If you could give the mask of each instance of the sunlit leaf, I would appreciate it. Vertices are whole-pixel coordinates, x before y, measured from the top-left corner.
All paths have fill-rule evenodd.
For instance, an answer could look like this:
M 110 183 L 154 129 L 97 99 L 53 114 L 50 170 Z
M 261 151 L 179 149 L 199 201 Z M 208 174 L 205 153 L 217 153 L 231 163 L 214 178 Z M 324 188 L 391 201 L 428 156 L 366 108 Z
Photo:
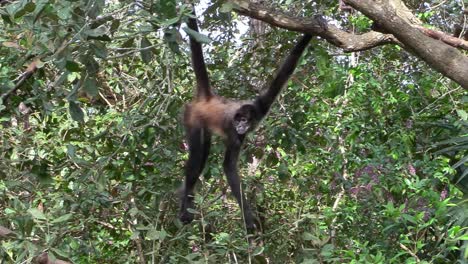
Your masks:
M 168 26 L 176 23 L 179 22 L 180 18 L 178 17 L 173 17 L 175 18 L 168 19 L 164 21 L 163 21 L 160 23 L 162 27 L 163 26 Z
M 190 36 L 194 38 L 197 42 L 204 43 L 210 43 L 211 41 L 211 39 L 204 35 L 187 27 L 184 27 L 183 30 Z
M 231 12 L 233 9 L 234 8 L 234 4 L 230 2 L 228 2 L 224 3 L 220 8 L 219 11 L 225 13 Z
M 43 212 L 42 213 L 39 209 L 35 208 L 32 208 L 28 209 L 28 212 L 32 215 L 34 219 L 41 220 L 45 220 L 47 219 Z

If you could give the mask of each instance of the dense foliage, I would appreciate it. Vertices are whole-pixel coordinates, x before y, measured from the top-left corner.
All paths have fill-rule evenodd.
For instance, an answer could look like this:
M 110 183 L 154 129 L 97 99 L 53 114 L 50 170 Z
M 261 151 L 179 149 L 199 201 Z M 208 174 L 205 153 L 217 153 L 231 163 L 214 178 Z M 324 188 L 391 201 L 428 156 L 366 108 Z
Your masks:
M 0 258 L 7 263 L 25 263 L 47 250 L 50 257 L 78 263 L 250 263 L 465 263 L 468 258 L 468 209 L 467 130 L 466 93 L 457 85 L 433 71 L 426 65 L 395 46 L 386 46 L 359 53 L 345 54 L 317 38 L 303 57 L 301 64 L 263 125 L 247 141 L 240 168 L 245 190 L 262 223 L 262 232 L 249 245 L 237 205 L 230 195 L 221 169 L 223 145 L 220 139 L 216 141 L 197 196 L 197 221 L 183 227 L 177 219 L 177 191 L 183 179 L 183 166 L 187 153 L 179 120 L 183 104 L 192 98 L 194 85 L 183 22 L 190 10 L 178 1 L 87 1 L 19 0 L 0 2 L 0 193 Z M 251 98 L 261 89 L 297 37 L 296 33 L 270 28 L 262 35 L 250 34 L 239 21 L 246 20 L 230 12 L 230 6 L 215 1 L 198 5 L 207 8 L 201 17 L 203 30 L 212 40 L 205 48 L 209 70 L 218 93 L 228 97 Z M 277 7 L 311 16 L 319 12 L 354 32 L 367 31 L 371 22 L 357 13 L 343 14 L 333 1 L 281 1 Z M 424 4 L 413 6 L 421 17 L 443 27 L 460 9 L 461 1 L 450 1 L 428 12 Z M 15 86 L 32 62 L 38 68 L 19 87 Z

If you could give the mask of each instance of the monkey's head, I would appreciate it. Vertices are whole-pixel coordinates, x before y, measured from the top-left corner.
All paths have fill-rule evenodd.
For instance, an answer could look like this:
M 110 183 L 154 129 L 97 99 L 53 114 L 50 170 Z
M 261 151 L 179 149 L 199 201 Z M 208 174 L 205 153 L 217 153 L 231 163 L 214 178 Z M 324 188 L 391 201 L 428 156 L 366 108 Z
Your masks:
M 256 119 L 256 110 L 253 104 L 244 104 L 235 112 L 233 120 L 233 125 L 237 133 L 241 135 L 245 134 L 250 131 L 255 127 Z

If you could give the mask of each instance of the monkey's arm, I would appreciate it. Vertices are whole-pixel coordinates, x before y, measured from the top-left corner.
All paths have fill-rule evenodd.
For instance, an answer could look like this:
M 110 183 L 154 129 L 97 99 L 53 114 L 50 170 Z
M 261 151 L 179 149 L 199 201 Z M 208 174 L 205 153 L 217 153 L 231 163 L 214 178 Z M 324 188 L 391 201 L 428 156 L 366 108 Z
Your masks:
M 306 47 L 310 41 L 313 35 L 305 34 L 298 42 L 288 56 L 281 66 L 272 82 L 270 84 L 267 90 L 257 97 L 254 102 L 262 117 L 266 115 L 275 99 L 281 90 L 281 89 L 287 81 L 294 71 L 301 56 Z

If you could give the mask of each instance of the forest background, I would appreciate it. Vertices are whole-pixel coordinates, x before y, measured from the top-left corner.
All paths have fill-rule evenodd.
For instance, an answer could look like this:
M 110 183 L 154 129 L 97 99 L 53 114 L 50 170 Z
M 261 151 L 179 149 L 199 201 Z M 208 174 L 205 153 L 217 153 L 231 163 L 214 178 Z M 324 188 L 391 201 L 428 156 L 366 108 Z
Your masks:
M 317 34 L 302 59 L 298 68 L 260 128 L 247 141 L 241 157 L 240 169 L 246 193 L 262 224 L 261 231 L 249 245 L 238 206 L 231 196 L 221 169 L 223 149 L 222 140 L 216 140 L 196 198 L 196 221 L 183 227 L 177 219 L 178 199 L 176 192 L 183 180 L 183 168 L 187 153 L 180 118 L 183 105 L 193 97 L 194 83 L 184 22 L 191 9 L 180 0 L 145 1 L 79 0 L 1 0 L 0 9 L 0 263 L 192 263 L 467 263 L 468 257 L 467 100 L 467 7 L 464 1 L 386 1 L 354 0 L 338 1 L 282 0 L 254 3 L 242 0 L 196 2 L 203 35 L 193 35 L 203 43 L 210 76 L 217 93 L 227 97 L 246 99 L 254 97 L 269 80 L 302 31 Z M 320 15 L 329 23 L 326 30 L 314 27 L 315 15 Z

